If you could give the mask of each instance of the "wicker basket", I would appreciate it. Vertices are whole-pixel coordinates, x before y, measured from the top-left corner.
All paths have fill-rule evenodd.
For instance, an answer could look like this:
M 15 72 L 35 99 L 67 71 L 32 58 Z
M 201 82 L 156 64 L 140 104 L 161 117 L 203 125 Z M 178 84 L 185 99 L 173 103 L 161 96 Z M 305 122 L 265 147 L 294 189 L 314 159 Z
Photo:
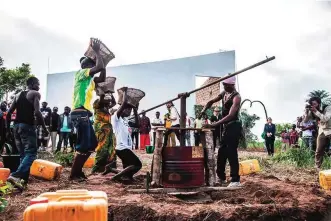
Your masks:
M 123 103 L 124 93 L 128 94 L 127 95 L 127 103 L 134 107 L 137 107 L 140 101 L 145 95 L 146 94 L 142 91 L 138 89 L 132 88 L 128 88 L 124 87 L 119 89 L 118 90 L 118 104 L 120 104 L 121 105 Z
M 115 58 L 115 56 L 107 47 L 103 42 L 100 42 L 100 54 L 103 60 L 105 67 L 111 60 Z M 96 62 L 96 55 L 94 51 L 91 46 L 91 44 L 94 39 L 95 38 L 91 38 L 89 46 L 87 50 L 84 55 L 87 57 L 91 58 L 92 60 Z
M 115 91 L 114 88 L 116 80 L 116 78 L 114 77 L 106 77 L 106 78 L 105 82 L 99 83 L 96 85 L 95 90 L 96 90 L 96 94 L 99 96 L 103 95 L 105 92 L 110 91 L 112 93 L 116 92 Z

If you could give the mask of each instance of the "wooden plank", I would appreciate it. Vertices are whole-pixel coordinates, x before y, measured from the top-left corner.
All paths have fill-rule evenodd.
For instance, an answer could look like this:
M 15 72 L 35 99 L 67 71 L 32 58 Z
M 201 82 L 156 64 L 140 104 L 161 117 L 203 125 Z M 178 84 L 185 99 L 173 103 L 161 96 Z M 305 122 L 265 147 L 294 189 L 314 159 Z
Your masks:
M 200 188 L 185 189 L 167 188 L 155 188 L 149 189 L 149 193 L 176 193 L 193 192 L 202 192 L 221 191 L 233 191 L 238 190 L 243 188 L 241 187 L 198 187 Z M 128 189 L 127 191 L 131 193 L 146 193 L 146 189 Z

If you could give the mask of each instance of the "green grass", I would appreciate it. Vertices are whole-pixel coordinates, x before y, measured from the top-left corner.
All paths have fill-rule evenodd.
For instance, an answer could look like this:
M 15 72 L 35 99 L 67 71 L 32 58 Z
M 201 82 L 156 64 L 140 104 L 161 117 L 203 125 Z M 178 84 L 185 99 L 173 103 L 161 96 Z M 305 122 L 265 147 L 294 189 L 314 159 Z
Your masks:
M 259 149 L 264 150 L 264 142 L 257 141 L 253 141 L 248 143 L 247 144 L 248 151 L 250 149 Z M 280 140 L 276 140 L 274 144 L 275 152 L 278 152 L 280 149 L 282 144 Z
M 315 164 L 314 152 L 309 150 L 305 148 L 291 148 L 285 152 L 281 152 L 277 154 L 272 158 L 271 158 L 273 162 L 287 164 L 292 165 L 299 168 L 314 168 Z M 329 156 L 325 155 L 323 160 L 322 169 L 331 169 L 331 159 Z

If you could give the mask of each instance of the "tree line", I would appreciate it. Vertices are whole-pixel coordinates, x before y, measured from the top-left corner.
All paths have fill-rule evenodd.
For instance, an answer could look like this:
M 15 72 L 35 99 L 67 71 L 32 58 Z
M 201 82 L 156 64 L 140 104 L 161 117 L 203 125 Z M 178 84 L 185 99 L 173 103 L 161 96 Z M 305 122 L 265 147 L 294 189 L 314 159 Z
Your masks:
M 26 81 L 31 76 L 31 70 L 30 65 L 26 63 L 22 63 L 21 66 L 12 69 L 4 67 L 4 61 L 2 57 L 0 57 L 0 101 L 4 100 L 8 101 L 9 99 L 9 95 L 14 92 L 15 93 L 25 89 Z

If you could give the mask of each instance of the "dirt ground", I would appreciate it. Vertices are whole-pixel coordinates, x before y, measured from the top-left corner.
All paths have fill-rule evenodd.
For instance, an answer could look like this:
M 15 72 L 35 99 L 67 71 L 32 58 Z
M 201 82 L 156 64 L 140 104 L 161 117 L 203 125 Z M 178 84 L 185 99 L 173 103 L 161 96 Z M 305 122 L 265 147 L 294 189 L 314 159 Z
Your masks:
M 328 193 L 320 189 L 318 185 L 316 171 L 298 170 L 294 168 L 274 166 L 266 161 L 265 169 L 261 173 L 248 176 L 243 176 L 241 180 L 244 185 L 243 189 L 232 191 L 216 191 L 209 193 L 203 193 L 196 195 L 194 199 L 185 197 L 180 198 L 164 194 L 139 194 L 127 193 L 128 189 L 144 188 L 145 172 L 150 170 L 152 155 L 137 152 L 143 163 L 143 168 L 137 176 L 133 184 L 126 184 L 115 183 L 109 180 L 111 175 L 106 177 L 96 176 L 90 176 L 87 183 L 72 183 L 67 181 L 70 168 L 66 168 L 59 181 L 42 181 L 32 177 L 27 191 L 20 194 L 13 194 L 8 197 L 9 205 L 6 211 L 0 214 L 0 221 L 6 221 L 23 220 L 23 211 L 28 205 L 29 200 L 43 192 L 54 191 L 61 189 L 83 189 L 104 191 L 108 194 L 109 202 L 109 220 L 120 221 L 148 220 L 181 221 L 185 220 L 196 221 L 201 220 L 205 221 L 226 220 L 305 220 L 329 220 L 325 216 L 330 208 L 331 199 Z M 266 158 L 265 153 L 240 151 L 240 159 L 253 158 Z M 208 199 L 203 201 L 200 199 Z

